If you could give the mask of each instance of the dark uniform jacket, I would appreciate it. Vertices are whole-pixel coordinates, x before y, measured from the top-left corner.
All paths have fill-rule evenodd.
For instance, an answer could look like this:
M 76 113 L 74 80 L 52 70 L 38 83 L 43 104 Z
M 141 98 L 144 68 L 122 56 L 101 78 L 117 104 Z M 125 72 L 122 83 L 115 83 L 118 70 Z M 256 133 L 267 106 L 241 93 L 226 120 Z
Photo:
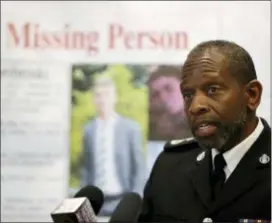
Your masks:
M 207 151 L 201 150 L 196 142 L 192 139 L 167 142 L 163 151 L 159 156 L 155 163 L 148 181 L 145 187 L 143 209 L 139 218 L 139 222 L 218 222 L 246 222 L 246 220 L 271 220 L 271 129 L 267 123 L 262 119 L 264 125 L 264 129 L 259 137 L 241 160 L 226 182 L 223 190 L 219 198 L 212 202 L 210 197 L 211 193 L 209 177 L 211 170 L 211 150 Z

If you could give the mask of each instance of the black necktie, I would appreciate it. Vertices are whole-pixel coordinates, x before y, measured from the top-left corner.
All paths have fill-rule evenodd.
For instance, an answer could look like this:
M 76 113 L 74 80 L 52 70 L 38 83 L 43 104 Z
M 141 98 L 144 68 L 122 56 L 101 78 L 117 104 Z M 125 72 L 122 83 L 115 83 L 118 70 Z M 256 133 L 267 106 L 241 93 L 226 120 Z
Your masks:
M 221 192 L 223 188 L 226 177 L 225 175 L 224 168 L 226 166 L 226 162 L 224 158 L 222 153 L 220 153 L 216 155 L 214 159 L 214 169 L 211 176 L 212 195 L 212 199 L 214 200 L 218 197 Z

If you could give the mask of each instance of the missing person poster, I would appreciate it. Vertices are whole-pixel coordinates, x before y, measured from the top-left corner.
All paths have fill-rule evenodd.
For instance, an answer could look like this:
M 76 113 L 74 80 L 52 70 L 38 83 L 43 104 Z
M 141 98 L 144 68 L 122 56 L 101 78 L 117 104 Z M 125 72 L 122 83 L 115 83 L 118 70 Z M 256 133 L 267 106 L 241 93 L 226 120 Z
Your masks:
M 183 109 L 183 102 L 179 87 L 179 77 L 182 66 L 189 51 L 200 42 L 217 38 L 234 40 L 248 48 L 257 64 L 261 81 L 270 75 L 268 44 L 269 40 L 256 43 L 256 38 L 243 37 L 244 33 L 253 33 L 268 39 L 269 21 L 266 11 L 267 5 L 248 3 L 245 7 L 242 3 L 196 2 L 179 1 L 175 2 L 79 2 L 75 1 L 67 2 L 35 2 L 3 1 L 1 5 L 1 222 L 52 222 L 50 214 L 65 198 L 73 196 L 82 187 L 90 184 L 99 186 L 106 196 L 105 203 L 100 212 L 99 217 L 109 217 L 125 192 L 133 191 L 142 195 L 144 185 L 156 158 L 167 140 L 186 138 L 191 136 Z M 263 101 L 259 112 L 266 118 L 269 117 L 270 89 L 265 84 Z M 263 24 L 255 27 L 251 24 Z M 261 15 L 252 17 L 253 13 Z
M 61 63 L 42 61 L 31 61 L 20 59 L 2 59 L 1 64 L 1 212 L 1 218 L 11 221 L 36 221 L 46 219 L 45 213 L 49 213 L 56 203 L 59 203 L 67 193 L 66 184 L 68 177 L 65 170 L 68 168 L 67 161 L 64 155 L 68 153 L 67 148 L 69 145 L 67 135 L 69 131 L 69 125 L 70 105 L 69 107 L 70 82 L 69 78 L 66 78 L 67 66 Z

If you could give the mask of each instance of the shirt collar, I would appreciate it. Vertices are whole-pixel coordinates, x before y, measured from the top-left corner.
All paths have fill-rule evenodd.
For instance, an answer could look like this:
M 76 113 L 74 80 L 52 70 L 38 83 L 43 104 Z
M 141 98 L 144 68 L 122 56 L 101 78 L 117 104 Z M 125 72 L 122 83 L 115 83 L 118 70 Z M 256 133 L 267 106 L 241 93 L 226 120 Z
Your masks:
M 257 126 L 253 132 L 245 139 L 240 143 L 233 148 L 225 152 L 224 153 L 223 155 L 227 164 L 227 167 L 230 172 L 233 172 L 236 167 L 240 161 L 253 144 L 258 138 L 263 130 L 264 128 L 263 124 L 260 118 L 258 118 L 258 122 Z M 212 149 L 212 160 L 214 160 L 214 157 L 219 153 L 218 150 L 214 149 Z
M 112 124 L 117 120 L 118 116 L 116 113 L 112 113 L 114 114 L 110 117 L 106 119 L 102 119 L 99 117 L 97 117 L 98 122 L 100 122 L 106 124 Z

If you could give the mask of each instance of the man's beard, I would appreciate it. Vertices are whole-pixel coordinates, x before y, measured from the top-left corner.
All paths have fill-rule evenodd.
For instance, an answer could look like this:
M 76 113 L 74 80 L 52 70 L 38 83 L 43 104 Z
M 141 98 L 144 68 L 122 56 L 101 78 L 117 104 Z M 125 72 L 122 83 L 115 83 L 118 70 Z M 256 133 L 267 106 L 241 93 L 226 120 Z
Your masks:
M 241 111 L 237 117 L 237 119 L 231 123 L 222 122 L 218 122 L 220 121 L 214 123 L 217 128 L 217 131 L 213 136 L 209 137 L 199 137 L 194 135 L 200 146 L 204 149 L 210 149 L 214 148 L 220 151 L 225 151 L 230 149 L 236 144 L 234 143 L 238 143 L 241 137 L 246 121 L 247 115 L 245 111 Z

